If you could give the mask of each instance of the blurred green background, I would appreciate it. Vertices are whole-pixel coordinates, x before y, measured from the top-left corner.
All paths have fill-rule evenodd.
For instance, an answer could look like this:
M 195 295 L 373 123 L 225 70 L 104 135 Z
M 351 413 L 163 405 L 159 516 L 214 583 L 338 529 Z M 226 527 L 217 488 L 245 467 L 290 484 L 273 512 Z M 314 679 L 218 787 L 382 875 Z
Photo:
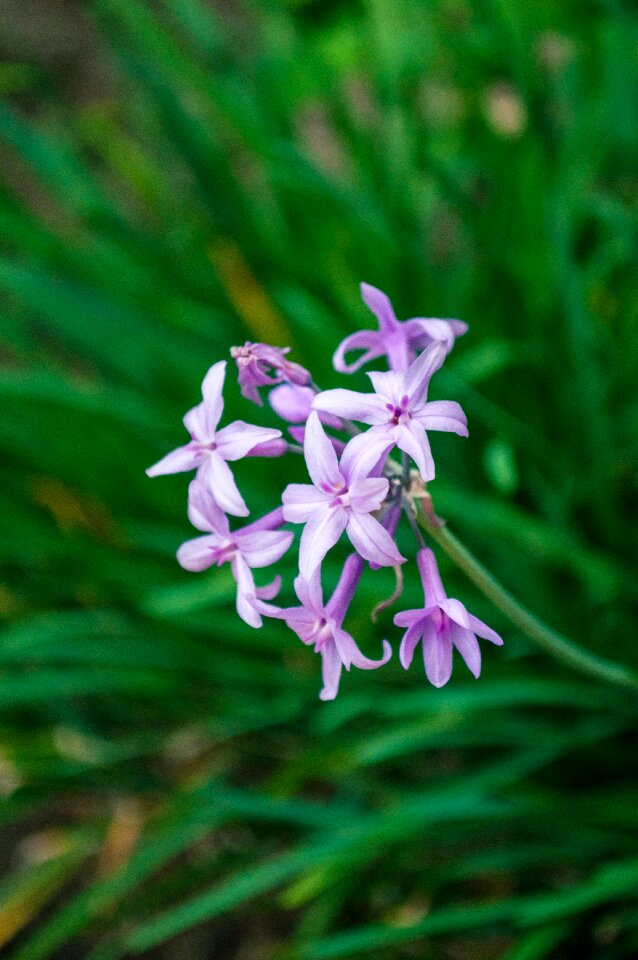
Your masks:
M 185 515 L 186 476 L 147 480 L 143 469 L 185 439 L 180 416 L 196 402 L 206 368 L 248 337 L 290 345 L 323 386 L 341 385 L 329 362 L 339 338 L 373 320 L 358 298 L 360 279 L 387 290 L 400 315 L 459 316 L 471 325 L 433 384 L 435 398 L 458 398 L 469 416 L 470 439 L 435 435 L 435 508 L 516 596 L 584 648 L 637 668 L 638 526 L 636 471 L 638 448 L 636 251 L 638 180 L 638 21 L 633 3 L 616 0 L 310 0 L 94 0 L 86 3 L 0 1 L 0 478 L 0 727 L 0 953 L 12 960 L 109 960 L 140 956 L 163 960 L 325 960 L 348 957 L 462 960 L 611 959 L 638 957 L 638 808 L 636 789 L 635 696 L 571 672 L 532 646 L 442 557 L 447 590 L 504 635 L 505 648 L 484 650 L 483 677 L 475 682 L 459 661 L 446 689 L 430 689 L 419 666 L 345 675 L 335 703 L 319 704 L 319 661 L 281 624 L 253 631 L 236 618 L 228 569 L 193 576 L 178 568 L 174 550 L 192 534 Z M 398 641 L 390 609 L 374 627 L 368 611 L 393 585 L 386 571 L 364 581 L 349 623 L 365 651 L 376 657 L 383 635 Z M 279 461 L 253 461 L 237 466 L 240 486 L 254 512 L 274 507 L 283 483 Z M 229 376 L 226 415 L 275 424 L 244 401 Z M 419 587 L 411 576 L 400 609 L 419 603 Z M 283 600 L 290 603 L 294 558 L 291 551 Z M 285 479 L 303 479 L 303 465 L 295 461 Z

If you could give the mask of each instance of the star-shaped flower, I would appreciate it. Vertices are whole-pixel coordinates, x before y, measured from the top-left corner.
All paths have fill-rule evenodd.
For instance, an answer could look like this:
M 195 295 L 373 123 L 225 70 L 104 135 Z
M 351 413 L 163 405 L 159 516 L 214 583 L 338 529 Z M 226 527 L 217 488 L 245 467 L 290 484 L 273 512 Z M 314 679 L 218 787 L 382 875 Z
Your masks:
M 308 420 L 305 432 L 304 453 L 312 484 L 289 484 L 283 494 L 284 516 L 287 521 L 306 524 L 301 539 L 299 557 L 300 573 L 305 580 L 309 580 L 327 553 L 345 530 L 354 547 L 361 556 L 382 566 L 394 566 L 404 561 L 390 535 L 371 513 L 379 509 L 388 492 L 389 482 L 386 478 L 368 476 L 371 465 L 365 451 L 361 449 L 367 434 L 360 435 L 349 442 L 339 462 L 333 446 L 322 427 L 317 413 L 312 412 Z
M 417 353 L 436 340 L 445 341 L 447 351 L 451 350 L 456 337 L 463 335 L 468 329 L 467 324 L 458 320 L 431 318 L 413 318 L 402 322 L 397 319 L 390 300 L 382 291 L 364 282 L 360 286 L 362 299 L 377 318 L 379 325 L 378 331 L 363 330 L 346 337 L 334 354 L 333 365 L 339 373 L 354 373 L 363 365 L 382 356 L 387 356 L 391 369 L 405 371 Z M 346 363 L 346 353 L 362 349 L 362 355 L 350 364 Z
M 457 649 L 474 676 L 479 677 L 481 666 L 481 655 L 477 636 L 499 645 L 503 644 L 502 638 L 480 620 L 470 614 L 459 600 L 447 597 L 440 578 L 434 554 L 429 548 L 422 548 L 417 555 L 417 561 L 423 584 L 425 603 L 425 608 L 401 612 L 393 618 L 396 626 L 407 627 L 400 649 L 400 661 L 404 668 L 408 669 L 412 661 L 417 643 L 422 642 L 425 669 L 428 680 L 436 687 L 444 686 L 451 676 L 453 648 Z
M 426 430 L 452 431 L 462 436 L 468 436 L 466 416 L 456 401 L 427 401 L 429 382 L 434 372 L 440 368 L 447 353 L 446 343 L 436 340 L 405 371 L 375 372 L 368 373 L 376 392 L 371 395 L 344 389 L 333 389 L 318 394 L 313 401 L 314 409 L 372 425 L 372 429 L 364 435 L 368 440 L 368 451 L 396 446 L 415 461 L 425 482 L 435 477 L 435 469 Z
M 231 533 L 227 519 L 204 484 L 196 478 L 189 485 L 189 517 L 193 526 L 207 534 L 181 544 L 177 554 L 179 564 L 189 571 L 198 572 L 215 565 L 219 566 L 229 562 L 237 584 L 237 612 L 244 621 L 254 627 L 260 627 L 263 621 L 255 605 L 258 599 L 272 599 L 278 591 L 280 580 L 279 576 L 271 585 L 260 588 L 255 586 L 252 569 L 267 567 L 279 560 L 290 546 L 294 535 L 290 532 L 277 529 L 285 522 L 281 507 L 240 530 Z
M 147 470 L 147 475 L 151 477 L 197 469 L 197 478 L 206 485 L 211 495 L 222 510 L 236 516 L 247 516 L 249 511 L 237 487 L 231 470 L 226 461 L 236 461 L 247 455 L 258 445 L 281 437 L 281 431 L 252 425 L 241 421 L 236 421 L 218 431 L 217 427 L 223 412 L 223 400 L 222 393 L 227 361 L 219 361 L 208 370 L 202 385 L 203 402 L 189 411 L 182 420 L 191 437 L 191 441 L 173 451 Z
M 363 562 L 359 556 L 353 554 L 346 560 L 340 580 L 330 600 L 324 606 L 319 569 L 308 582 L 299 576 L 295 581 L 295 590 L 302 606 L 280 609 L 263 604 L 259 605 L 272 616 L 283 619 L 306 645 L 314 645 L 314 650 L 322 656 L 323 688 L 320 693 L 320 698 L 325 701 L 334 699 L 337 695 L 342 668 L 349 670 L 352 665 L 368 670 L 383 666 L 391 658 L 391 648 L 387 641 L 383 640 L 383 657 L 378 660 L 371 660 L 363 655 L 352 636 L 343 629 L 342 624 L 357 583 L 363 569 Z

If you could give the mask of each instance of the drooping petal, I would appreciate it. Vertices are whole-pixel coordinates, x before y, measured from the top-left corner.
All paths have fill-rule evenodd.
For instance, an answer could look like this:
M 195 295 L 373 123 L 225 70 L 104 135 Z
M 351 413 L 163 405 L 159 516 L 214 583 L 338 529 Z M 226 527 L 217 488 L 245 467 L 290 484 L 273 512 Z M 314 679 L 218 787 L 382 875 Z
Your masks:
M 389 661 L 392 654 L 392 650 L 390 645 L 387 640 L 383 640 L 383 652 L 381 658 L 377 660 L 373 660 L 365 656 L 360 650 L 351 635 L 341 628 L 335 628 L 334 632 L 335 642 L 342 661 L 348 670 L 352 664 L 360 669 L 370 670 L 379 668 Z
M 377 477 L 367 477 L 369 478 L 358 479 L 350 487 L 350 504 L 352 509 L 358 513 L 370 513 L 379 510 L 389 490 L 389 482 L 387 478 Z
M 214 498 L 224 512 L 237 516 L 249 516 L 249 511 L 237 487 L 231 470 L 224 459 L 218 455 L 216 451 L 212 451 L 201 466 L 198 472 L 198 478 L 207 485 Z
M 447 354 L 447 347 L 445 341 L 435 341 L 424 350 L 409 367 L 405 374 L 404 391 L 410 398 L 412 407 L 419 405 L 426 400 L 429 383 L 432 376 L 442 365 Z
M 317 489 L 313 484 L 298 484 L 294 483 L 287 486 L 283 492 L 282 498 L 284 517 L 287 522 L 298 523 L 305 522 L 313 517 L 317 511 L 325 508 L 327 503 L 327 496 Z
M 410 627 L 422 619 L 426 620 L 434 608 L 427 609 L 419 608 L 399 612 L 394 616 L 393 621 L 395 625 L 402 627 Z
M 146 474 L 150 477 L 188 471 L 197 468 L 202 461 L 204 455 L 201 451 L 198 444 L 191 442 L 183 446 L 179 447 L 172 451 L 155 464 L 146 470 Z
M 277 596 L 281 588 L 282 580 L 281 576 L 277 575 L 270 583 L 260 587 L 256 587 L 256 597 L 261 600 L 272 600 Z
M 305 423 L 310 413 L 312 401 L 316 392 L 311 388 L 284 383 L 273 388 L 269 393 L 268 400 L 273 410 L 284 420 L 294 424 Z
M 342 341 L 333 355 L 333 366 L 339 373 L 351 374 L 357 371 L 365 364 L 384 355 L 385 350 L 381 334 L 375 331 L 362 330 L 351 334 Z M 346 354 L 358 350 L 364 351 L 359 357 L 350 363 L 346 362 Z
M 474 634 L 495 644 L 500 646 L 503 645 L 503 641 L 501 637 L 481 620 L 470 614 L 468 616 L 470 628 Z
M 290 546 L 294 536 L 291 531 L 261 531 L 246 534 L 239 531 L 235 535 L 237 544 L 242 556 L 248 565 L 253 568 L 259 568 L 268 566 L 280 559 Z
M 455 623 L 450 624 L 450 634 L 452 642 L 463 658 L 471 673 L 477 678 L 479 677 L 481 668 L 481 652 L 477 639 L 471 631 L 467 630 Z
M 247 455 L 250 450 L 259 444 L 281 438 L 281 431 L 276 429 L 264 428 L 246 423 L 242 421 L 235 421 L 216 433 L 215 442 L 217 451 L 222 458 L 227 461 L 235 461 Z
M 348 537 L 359 554 L 365 559 L 377 563 L 381 566 L 394 566 L 405 562 L 405 558 L 401 556 L 396 545 L 389 534 L 379 522 L 369 514 L 351 512 L 348 518 L 347 527 Z
M 232 560 L 231 565 L 237 584 L 236 609 L 241 619 L 252 627 L 258 628 L 262 626 L 262 618 L 256 607 L 256 590 L 251 570 L 239 554 Z
M 324 411 L 343 418 L 354 420 L 373 425 L 388 422 L 388 412 L 384 398 L 374 394 L 366 394 L 340 388 L 321 392 L 313 399 L 313 409 L 317 411 Z
M 206 414 L 206 428 L 213 436 L 223 413 L 224 406 L 222 394 L 226 369 L 226 361 L 219 361 L 210 368 L 204 378 L 202 385 L 202 392 Z
M 417 411 L 413 412 L 413 417 L 419 421 L 426 430 L 435 430 L 453 432 L 461 436 L 468 436 L 467 421 L 466 415 L 458 403 L 454 401 L 433 401 L 427 403 Z
M 220 539 L 215 533 L 189 540 L 180 546 L 177 552 L 177 560 L 183 568 L 192 572 L 201 572 L 216 563 L 216 552 L 220 545 Z
M 335 491 L 343 488 L 344 481 L 338 465 L 337 456 L 333 447 L 322 426 L 317 413 L 312 411 L 306 425 L 304 444 L 304 455 L 309 474 L 316 487 L 326 492 Z
M 301 537 L 299 553 L 299 565 L 301 576 L 309 581 L 315 571 L 321 564 L 326 554 L 338 541 L 348 522 L 347 512 L 340 507 L 332 508 L 326 506 L 311 519 L 307 522 Z
M 380 332 L 384 335 L 391 334 L 399 325 L 389 297 L 379 289 L 362 281 L 360 285 L 360 290 L 362 299 L 368 308 L 374 313 L 378 320 Z
M 201 531 L 216 533 L 223 537 L 230 537 L 230 531 L 229 524 L 226 516 L 213 497 L 208 488 L 197 476 L 189 485 L 188 498 L 188 516 L 192 525 Z
M 321 649 L 322 665 L 322 673 L 323 687 L 320 692 L 319 696 L 322 701 L 329 701 L 335 699 L 338 692 L 339 684 L 342 668 L 342 662 L 340 658 L 334 642 L 329 642 Z
M 393 430 L 397 446 L 414 460 L 424 481 L 428 482 L 435 477 L 435 466 L 426 432 L 421 423 L 413 419 L 404 424 L 400 424 Z
M 399 657 L 402 667 L 407 670 L 411 665 L 416 647 L 422 636 L 421 629 L 421 616 L 417 620 L 410 624 L 403 638 L 400 646 Z M 397 624 L 397 616 L 393 620 Z M 424 611 L 418 611 L 419 615 Z M 410 613 L 417 612 L 417 611 L 409 611 Z
M 427 621 L 423 626 L 423 653 L 426 675 L 429 681 L 436 687 L 441 687 L 447 683 L 452 673 L 452 656 L 453 648 L 449 630 L 443 630 L 439 632 L 435 629 L 431 621 Z

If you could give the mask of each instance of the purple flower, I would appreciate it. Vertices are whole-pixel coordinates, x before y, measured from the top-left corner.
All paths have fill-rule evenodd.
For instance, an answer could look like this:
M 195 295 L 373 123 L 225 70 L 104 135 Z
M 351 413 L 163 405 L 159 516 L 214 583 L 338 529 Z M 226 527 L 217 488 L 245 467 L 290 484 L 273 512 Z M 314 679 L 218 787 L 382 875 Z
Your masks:
M 439 341 L 433 343 L 403 372 L 397 371 L 368 373 L 376 393 L 364 394 L 344 389 L 333 389 L 317 394 L 312 408 L 372 425 L 372 429 L 365 434 L 370 454 L 373 448 L 379 451 L 396 446 L 410 456 L 416 463 L 424 481 L 434 479 L 435 470 L 426 430 L 452 431 L 462 436 L 468 435 L 466 418 L 459 404 L 453 401 L 441 401 L 427 402 L 427 394 L 430 378 L 441 366 L 447 353 L 446 343 Z
M 470 614 L 459 600 L 447 598 L 439 574 L 434 554 L 429 548 L 422 548 L 417 555 L 417 561 L 422 580 L 425 600 L 425 608 L 401 612 L 393 618 L 396 626 L 407 627 L 400 649 L 400 661 L 404 668 L 408 669 L 412 661 L 417 643 L 422 641 L 425 669 L 428 680 L 436 687 L 444 686 L 451 676 L 453 647 L 457 648 L 473 675 L 478 678 L 481 667 L 481 655 L 477 635 L 497 645 L 502 645 L 502 639 L 484 623 Z
M 385 355 L 392 370 L 404 371 L 415 357 L 415 351 L 420 351 L 434 341 L 445 341 L 447 353 L 452 349 L 455 338 L 464 334 L 468 328 L 464 321 L 430 318 L 413 318 L 402 322 L 397 319 L 389 299 L 381 290 L 363 282 L 360 287 L 363 300 L 378 319 L 379 331 L 359 331 L 347 337 L 339 346 L 333 357 L 333 365 L 339 373 L 353 373 L 366 363 Z M 354 350 L 364 351 L 358 359 L 349 364 L 345 361 L 346 354 Z
M 236 611 L 244 621 L 254 627 L 260 627 L 263 622 L 255 604 L 258 599 L 272 599 L 279 590 L 280 577 L 270 585 L 260 588 L 255 586 L 251 569 L 267 567 L 279 560 L 291 544 L 293 533 L 277 529 L 284 523 L 283 510 L 279 508 L 240 530 L 231 533 L 227 519 L 204 484 L 196 478 L 190 483 L 188 512 L 192 525 L 206 533 L 181 545 L 176 555 L 181 567 L 197 573 L 214 565 L 220 566 L 229 561 L 237 586 Z
M 313 412 L 308 419 L 305 432 L 304 453 L 312 484 L 289 484 L 283 494 L 284 516 L 287 521 L 306 524 L 301 539 L 299 556 L 300 572 L 304 580 L 309 580 L 329 550 L 338 540 L 345 529 L 358 554 L 383 566 L 400 564 L 404 561 L 390 535 L 370 513 L 379 509 L 388 492 L 389 484 L 386 478 L 366 476 L 371 465 L 363 448 L 367 434 L 362 434 L 349 442 L 339 462 L 333 446 L 322 427 L 317 414 Z
M 258 427 L 238 420 L 218 431 L 217 427 L 223 412 L 223 401 L 222 392 L 227 361 L 219 361 L 208 370 L 202 385 L 203 402 L 189 411 L 182 420 L 191 436 L 191 441 L 168 454 L 156 464 L 146 470 L 149 477 L 198 469 L 197 478 L 205 484 L 218 505 L 224 511 L 236 516 L 247 516 L 249 511 L 237 487 L 227 461 L 236 461 L 247 455 L 260 444 L 281 437 L 281 430 Z
M 321 700 L 332 700 L 337 695 L 342 667 L 349 670 L 352 665 L 365 670 L 375 669 L 387 663 L 391 656 L 391 648 L 387 641 L 383 640 L 383 657 L 379 660 L 371 660 L 362 654 L 352 636 L 341 627 L 363 569 L 363 562 L 359 556 L 353 554 L 346 560 L 340 580 L 330 600 L 324 607 L 319 569 L 308 582 L 300 576 L 295 581 L 295 590 L 302 606 L 283 609 L 279 609 L 263 604 L 259 605 L 272 616 L 285 620 L 286 624 L 297 634 L 304 644 L 312 645 L 322 658 L 323 688 L 320 693 Z
M 284 356 L 291 348 L 280 348 L 261 343 L 252 343 L 248 341 L 242 346 L 232 347 L 230 352 L 237 365 L 239 383 L 242 395 L 258 405 L 264 405 L 257 389 L 263 386 L 271 386 L 284 381 L 303 386 L 311 381 L 311 374 L 299 364 L 288 361 Z

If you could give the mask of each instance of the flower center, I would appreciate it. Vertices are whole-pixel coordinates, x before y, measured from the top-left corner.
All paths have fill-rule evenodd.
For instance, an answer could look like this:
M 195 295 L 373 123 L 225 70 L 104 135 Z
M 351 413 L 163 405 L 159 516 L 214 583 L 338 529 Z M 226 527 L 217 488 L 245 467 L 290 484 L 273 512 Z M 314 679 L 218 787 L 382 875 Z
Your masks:
M 315 652 L 319 652 L 332 637 L 332 630 L 325 616 L 317 619 L 314 630 L 314 636 Z
M 394 425 L 398 425 L 407 422 L 411 417 L 409 410 L 409 397 L 406 395 L 401 398 L 400 404 L 396 404 L 388 402 L 386 408 L 390 414 L 389 422 Z

